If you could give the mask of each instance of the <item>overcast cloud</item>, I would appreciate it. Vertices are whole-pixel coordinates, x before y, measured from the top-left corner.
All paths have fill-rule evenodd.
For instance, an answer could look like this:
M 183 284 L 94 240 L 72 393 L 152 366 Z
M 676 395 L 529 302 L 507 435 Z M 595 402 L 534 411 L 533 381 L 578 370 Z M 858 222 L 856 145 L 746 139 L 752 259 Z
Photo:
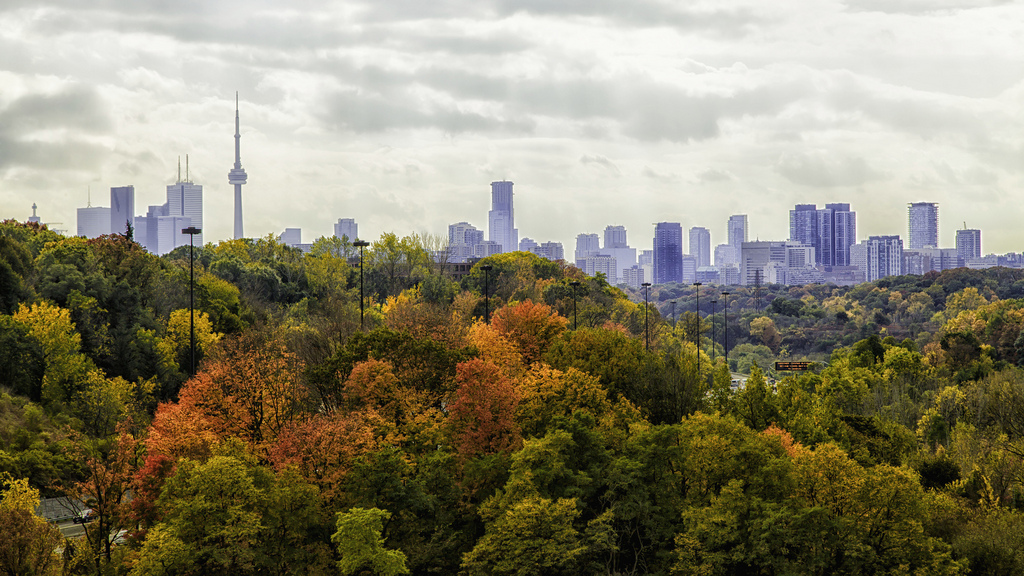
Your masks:
M 24 220 L 37 202 L 41 218 L 73 233 L 90 188 L 94 205 L 108 205 L 109 187 L 135 184 L 137 212 L 165 200 L 165 186 L 175 180 L 178 157 L 188 154 L 192 180 L 204 185 L 206 239 L 217 241 L 232 234 L 232 191 L 225 177 L 233 162 L 234 94 L 240 93 L 242 160 L 250 181 L 243 189 L 246 234 L 256 236 L 301 226 L 305 242 L 330 233 L 337 218 L 355 218 L 365 239 L 389 231 L 446 233 L 448 224 L 466 220 L 485 230 L 491 180 L 514 180 L 519 237 L 561 241 L 570 254 L 577 234 L 625 224 L 632 246 L 649 249 L 655 221 L 710 228 L 715 243 L 722 242 L 729 214 L 748 213 L 751 238 L 786 239 L 789 209 L 798 203 L 849 202 L 858 213 L 859 236 L 906 233 L 906 203 L 925 200 L 940 203 L 940 242 L 949 246 L 962 223 L 983 229 L 984 252 L 1023 251 L 1021 196 L 1024 189 L 1024 0 L 817 0 L 766 2 L 750 0 L 494 0 L 300 1 L 238 0 L 7 0 L 0 3 L 0 217 Z

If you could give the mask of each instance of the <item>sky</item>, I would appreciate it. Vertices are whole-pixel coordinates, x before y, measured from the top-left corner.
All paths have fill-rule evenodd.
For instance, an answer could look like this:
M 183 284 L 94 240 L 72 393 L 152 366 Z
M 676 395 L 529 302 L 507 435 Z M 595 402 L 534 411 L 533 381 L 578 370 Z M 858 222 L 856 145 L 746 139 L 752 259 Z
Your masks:
M 570 255 L 578 233 L 601 233 L 607 225 L 626 225 L 631 246 L 649 250 L 656 221 L 709 228 L 713 244 L 726 242 L 725 225 L 730 214 L 748 214 L 750 241 L 788 238 L 788 212 L 797 203 L 849 202 L 858 216 L 858 239 L 879 234 L 907 235 L 907 203 L 938 202 L 940 245 L 952 248 L 958 227 L 981 228 L 984 254 L 1024 251 L 1024 1 L 974 0 L 435 0 L 289 0 L 0 0 L 0 218 L 27 219 L 35 202 L 42 220 L 74 233 L 78 206 L 109 206 L 109 187 L 133 184 L 137 213 L 162 202 L 187 154 L 191 180 L 204 186 L 204 239 L 229 239 L 233 232 L 233 190 L 226 180 L 233 159 L 235 93 L 240 104 L 245 234 L 258 237 L 300 226 L 306 242 L 331 233 L 338 218 L 356 218 L 363 239 L 420 232 L 447 235 L 447 225 L 465 220 L 486 231 L 492 180 L 515 182 L 515 219 L 520 238 L 562 242 Z

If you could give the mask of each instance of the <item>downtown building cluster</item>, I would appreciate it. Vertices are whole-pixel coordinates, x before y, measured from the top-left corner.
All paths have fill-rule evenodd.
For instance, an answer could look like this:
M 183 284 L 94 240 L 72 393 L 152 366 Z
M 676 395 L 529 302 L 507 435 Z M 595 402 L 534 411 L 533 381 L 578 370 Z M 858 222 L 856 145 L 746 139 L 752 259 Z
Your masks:
M 625 226 L 608 225 L 602 237 L 596 233 L 577 234 L 573 263 L 590 277 L 601 273 L 611 283 L 638 287 L 643 284 L 692 283 L 734 285 L 835 283 L 849 285 L 901 274 L 919 274 L 961 267 L 1022 266 L 1024 262 L 1019 254 L 981 256 L 981 230 L 965 228 L 956 231 L 954 248 L 939 247 L 937 203 L 921 202 L 908 204 L 908 242 L 898 235 L 876 235 L 857 241 L 857 218 L 849 203 L 829 203 L 821 208 L 812 204 L 797 204 L 790 212 L 789 239 L 775 241 L 749 240 L 747 215 L 731 215 L 726 224 L 727 242 L 713 246 L 709 229 L 698 225 L 685 231 L 680 222 L 660 222 L 655 224 L 651 250 L 629 247 Z M 464 221 L 449 226 L 448 262 L 473 262 L 485 257 L 518 249 L 553 260 L 565 259 L 563 247 L 557 242 L 539 243 L 529 237 L 518 241 L 518 230 L 515 226 L 511 182 L 492 182 L 492 208 L 489 214 L 489 234 Z

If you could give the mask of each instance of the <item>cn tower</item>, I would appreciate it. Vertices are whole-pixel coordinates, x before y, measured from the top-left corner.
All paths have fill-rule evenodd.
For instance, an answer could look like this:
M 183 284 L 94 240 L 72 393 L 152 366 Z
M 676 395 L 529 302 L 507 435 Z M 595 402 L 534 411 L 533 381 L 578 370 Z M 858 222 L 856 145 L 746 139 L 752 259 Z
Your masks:
M 233 169 L 228 173 L 229 184 L 234 185 L 234 239 L 243 239 L 242 208 L 241 186 L 247 183 L 247 175 L 240 162 L 240 140 L 239 125 L 238 102 L 238 94 L 236 91 L 236 112 L 235 125 L 236 129 L 234 137 L 235 139 L 235 159 Z

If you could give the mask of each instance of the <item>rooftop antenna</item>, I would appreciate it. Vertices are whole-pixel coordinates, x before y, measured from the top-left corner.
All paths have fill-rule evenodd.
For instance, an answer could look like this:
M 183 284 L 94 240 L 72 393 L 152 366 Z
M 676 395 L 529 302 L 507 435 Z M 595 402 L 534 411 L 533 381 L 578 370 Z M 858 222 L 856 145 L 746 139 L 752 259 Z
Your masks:
M 181 173 L 180 158 L 180 154 L 178 157 L 177 183 L 181 183 Z
M 91 186 L 87 186 L 87 207 L 91 207 Z
M 187 183 L 191 183 L 190 179 L 189 178 L 189 169 L 188 158 L 188 154 L 186 154 L 186 175 L 185 182 Z

